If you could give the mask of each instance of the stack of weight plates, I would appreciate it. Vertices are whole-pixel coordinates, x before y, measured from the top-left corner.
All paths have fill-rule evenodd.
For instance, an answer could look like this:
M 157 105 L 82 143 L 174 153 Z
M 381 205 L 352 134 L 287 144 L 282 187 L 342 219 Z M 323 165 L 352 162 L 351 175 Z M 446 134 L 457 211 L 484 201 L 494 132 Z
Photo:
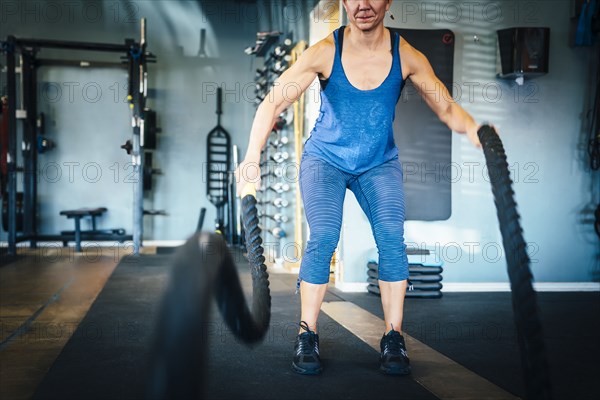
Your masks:
M 443 262 L 436 259 L 435 253 L 429 250 L 413 249 L 407 249 L 409 265 L 409 287 L 406 293 L 406 298 L 438 298 L 442 297 L 442 269 Z M 380 296 L 380 291 L 378 277 L 378 263 L 372 260 L 367 263 L 367 280 L 368 284 L 367 291 Z

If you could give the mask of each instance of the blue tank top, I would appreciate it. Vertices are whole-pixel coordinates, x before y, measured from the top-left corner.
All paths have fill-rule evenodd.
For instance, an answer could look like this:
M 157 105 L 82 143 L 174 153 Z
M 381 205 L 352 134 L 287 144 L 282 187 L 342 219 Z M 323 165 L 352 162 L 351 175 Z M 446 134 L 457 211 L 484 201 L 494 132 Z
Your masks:
M 399 50 L 399 35 L 392 33 L 392 46 L 393 62 L 388 76 L 379 87 L 369 90 L 360 90 L 350 83 L 343 69 L 341 58 L 344 26 L 333 31 L 336 50 L 332 71 L 328 80 L 321 80 L 320 96 L 321 100 L 320 113 L 308 139 L 305 143 L 304 152 L 324 160 L 349 173 L 358 174 L 384 163 L 398 156 L 398 150 L 394 142 L 393 123 L 395 116 L 395 109 L 405 82 L 402 77 Z

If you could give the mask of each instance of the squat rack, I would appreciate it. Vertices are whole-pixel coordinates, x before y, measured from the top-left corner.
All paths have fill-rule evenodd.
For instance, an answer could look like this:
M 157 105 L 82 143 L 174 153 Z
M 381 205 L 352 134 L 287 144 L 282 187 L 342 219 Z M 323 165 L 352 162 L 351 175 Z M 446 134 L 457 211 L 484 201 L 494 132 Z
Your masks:
M 39 240 L 64 240 L 60 235 L 39 235 L 36 218 L 37 202 L 37 108 L 36 89 L 37 83 L 36 68 L 40 66 L 81 66 L 81 62 L 73 60 L 44 60 L 36 58 L 36 53 L 42 48 L 66 49 L 118 53 L 124 53 L 124 62 L 89 62 L 89 66 L 115 66 L 128 68 L 128 100 L 131 111 L 131 125 L 133 129 L 131 157 L 134 168 L 133 209 L 133 254 L 139 254 L 143 233 L 143 216 L 144 136 L 144 112 L 147 96 L 147 64 L 156 61 L 156 57 L 147 51 L 146 30 L 146 19 L 142 18 L 140 24 L 140 42 L 126 38 L 124 44 L 115 44 L 35 39 L 25 39 L 8 36 L 6 41 L 0 41 L 0 51 L 6 55 L 7 77 L 8 114 L 2 118 L 8 118 L 7 176 L 8 212 L 8 254 L 15 255 L 17 242 L 30 241 L 32 247 L 36 247 Z M 23 235 L 17 235 L 17 173 L 19 169 L 17 165 L 17 119 L 24 119 L 22 151 L 23 155 L 23 208 L 30 211 L 23 214 Z M 25 112 L 17 109 L 17 71 L 16 54 L 20 52 L 20 71 L 22 79 L 21 91 L 22 95 L 21 99 Z

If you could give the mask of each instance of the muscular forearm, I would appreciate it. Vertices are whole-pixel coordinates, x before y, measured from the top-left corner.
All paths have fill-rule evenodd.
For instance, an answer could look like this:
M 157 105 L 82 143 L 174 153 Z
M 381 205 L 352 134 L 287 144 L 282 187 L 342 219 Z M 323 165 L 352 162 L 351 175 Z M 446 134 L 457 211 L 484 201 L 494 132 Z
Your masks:
M 466 134 L 469 139 L 477 148 L 481 148 L 481 144 L 478 137 L 478 130 L 479 126 L 471 116 L 470 114 L 466 112 L 463 108 L 452 101 L 448 108 L 448 112 L 441 115 L 440 119 L 445 123 L 446 123 L 451 130 L 461 134 Z
M 245 158 L 246 161 L 258 163 L 260 160 L 260 154 L 271 131 L 275 121 L 277 108 L 273 102 L 263 101 L 256 112 L 251 130 L 249 142 Z
M 450 129 L 458 133 L 466 133 L 471 130 L 477 126 L 477 124 L 470 114 L 465 111 L 461 106 L 456 103 L 452 103 L 445 117 L 441 120 L 446 123 Z
M 447 124 L 450 129 L 458 133 L 465 133 L 474 127 L 476 123 L 469 113 L 466 112 L 461 106 L 456 103 L 452 103 L 443 121 Z

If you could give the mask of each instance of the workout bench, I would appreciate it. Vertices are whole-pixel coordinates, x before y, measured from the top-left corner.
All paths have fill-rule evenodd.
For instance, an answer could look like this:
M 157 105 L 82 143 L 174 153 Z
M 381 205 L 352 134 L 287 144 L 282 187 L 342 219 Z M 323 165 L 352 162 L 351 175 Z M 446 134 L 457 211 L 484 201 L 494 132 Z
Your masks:
M 77 252 L 81 252 L 81 242 L 83 235 L 86 238 L 91 238 L 98 235 L 125 235 L 125 229 L 97 230 L 96 223 L 96 217 L 105 213 L 107 209 L 103 207 L 97 208 L 82 208 L 74 210 L 64 210 L 60 212 L 60 215 L 64 215 L 69 219 L 75 219 L 75 231 L 62 231 L 60 235 L 74 235 L 74 238 Z M 92 230 L 81 231 L 81 219 L 86 217 L 91 217 L 92 225 Z M 66 245 L 67 241 L 63 241 L 64 245 Z

